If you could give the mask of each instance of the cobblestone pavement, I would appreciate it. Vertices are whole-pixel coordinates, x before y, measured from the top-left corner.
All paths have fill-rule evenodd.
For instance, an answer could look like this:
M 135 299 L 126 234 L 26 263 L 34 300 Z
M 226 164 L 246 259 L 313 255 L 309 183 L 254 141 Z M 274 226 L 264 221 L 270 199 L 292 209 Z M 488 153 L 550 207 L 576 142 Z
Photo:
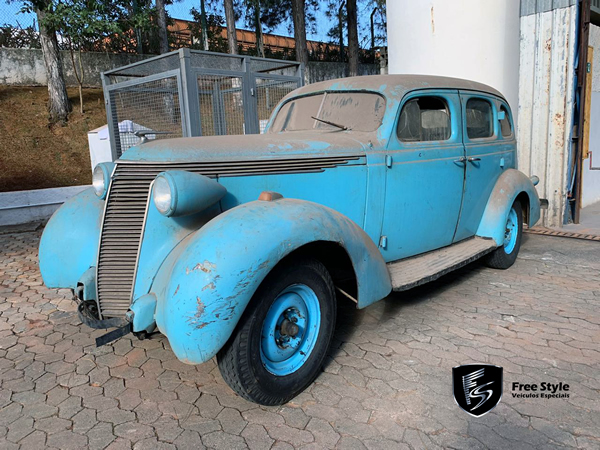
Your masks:
M 67 291 L 47 289 L 42 284 L 36 260 L 39 231 L 0 235 L 0 448 L 136 448 L 327 448 L 541 448 L 564 447 L 600 448 L 600 247 L 599 243 L 528 235 L 516 265 L 507 271 L 496 271 L 473 264 L 426 287 L 396 295 L 359 312 L 345 304 L 340 308 L 338 329 L 326 369 L 307 391 L 283 407 L 260 407 L 236 397 L 223 382 L 214 361 L 198 366 L 186 366 L 175 359 L 164 336 L 142 342 L 129 336 L 103 348 L 94 348 L 94 337 L 103 334 L 80 325 Z M 498 407 L 480 419 L 471 417 L 456 406 L 451 394 L 451 367 L 470 362 L 486 362 L 504 366 L 504 396 Z M 511 382 L 538 383 L 568 383 L 571 387 L 569 399 L 516 399 L 511 395 Z

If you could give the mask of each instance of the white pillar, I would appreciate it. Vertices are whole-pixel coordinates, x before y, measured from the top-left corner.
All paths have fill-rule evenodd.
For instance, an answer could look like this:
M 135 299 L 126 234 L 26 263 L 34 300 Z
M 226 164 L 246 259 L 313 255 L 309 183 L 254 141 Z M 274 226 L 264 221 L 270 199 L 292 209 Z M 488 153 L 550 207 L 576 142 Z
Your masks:
M 449 76 L 467 79 L 487 84 L 499 90 L 507 99 L 516 118 L 518 103 L 519 71 L 519 0 L 387 0 L 387 22 L 389 62 L 389 74 L 405 73 Z

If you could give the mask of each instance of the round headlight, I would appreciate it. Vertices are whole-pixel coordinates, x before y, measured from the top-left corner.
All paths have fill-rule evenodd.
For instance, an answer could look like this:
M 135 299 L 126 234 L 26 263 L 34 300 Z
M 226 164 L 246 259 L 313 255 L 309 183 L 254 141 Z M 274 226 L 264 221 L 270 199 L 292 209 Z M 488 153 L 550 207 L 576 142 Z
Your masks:
M 168 216 L 174 211 L 174 193 L 169 182 L 165 176 L 158 176 L 155 180 L 153 188 L 153 200 L 156 207 L 161 214 Z
M 99 163 L 94 169 L 92 179 L 92 183 L 94 190 L 96 194 L 100 199 L 105 199 L 108 189 L 111 174 L 114 167 L 114 163 Z

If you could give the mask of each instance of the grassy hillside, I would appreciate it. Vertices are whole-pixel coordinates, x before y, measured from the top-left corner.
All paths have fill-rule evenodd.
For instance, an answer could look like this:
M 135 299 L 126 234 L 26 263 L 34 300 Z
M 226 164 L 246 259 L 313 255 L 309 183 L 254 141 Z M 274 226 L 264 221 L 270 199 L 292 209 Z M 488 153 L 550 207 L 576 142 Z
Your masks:
M 106 123 L 106 117 L 102 89 L 84 89 L 84 107 L 86 112 L 82 115 L 78 111 L 78 96 L 76 88 L 69 88 L 68 93 L 75 110 L 71 114 L 67 126 L 48 126 L 46 109 L 48 94 L 46 87 L 24 87 L 0 86 L 0 192 L 87 184 L 91 184 L 91 171 L 87 132 Z

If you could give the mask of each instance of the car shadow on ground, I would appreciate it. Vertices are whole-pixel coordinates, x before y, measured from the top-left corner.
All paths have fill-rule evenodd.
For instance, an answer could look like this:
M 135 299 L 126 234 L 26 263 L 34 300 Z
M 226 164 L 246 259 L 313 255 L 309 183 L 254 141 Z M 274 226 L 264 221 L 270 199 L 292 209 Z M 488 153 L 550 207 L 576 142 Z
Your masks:
M 401 315 L 403 311 L 432 300 L 438 296 L 475 277 L 485 268 L 483 261 L 477 260 L 459 269 L 444 275 L 436 280 L 403 292 L 393 292 L 384 299 L 363 309 L 356 309 L 355 304 L 346 299 L 338 297 L 338 303 L 336 327 L 333 338 L 333 343 L 329 352 L 330 358 L 334 358 L 341 353 L 340 347 L 343 343 L 351 341 L 355 333 L 369 321 L 374 322 L 373 325 L 389 321 L 389 319 Z

